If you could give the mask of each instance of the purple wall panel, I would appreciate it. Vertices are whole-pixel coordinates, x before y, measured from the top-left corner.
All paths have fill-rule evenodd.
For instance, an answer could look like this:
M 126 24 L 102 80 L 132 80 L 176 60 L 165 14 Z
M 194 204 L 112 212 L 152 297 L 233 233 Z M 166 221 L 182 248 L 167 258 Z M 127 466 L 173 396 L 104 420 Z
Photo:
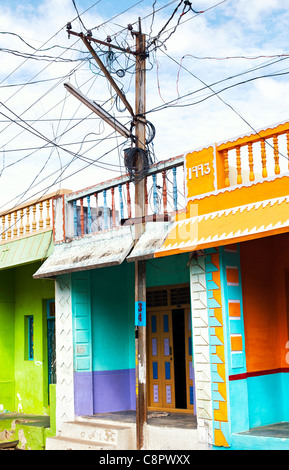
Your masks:
M 123 411 L 135 409 L 136 404 L 135 389 L 135 369 L 124 369 L 126 370 L 89 372 L 87 373 L 82 372 L 74 374 L 75 396 L 75 415 L 91 415 L 96 413 L 100 413 L 118 411 Z
M 92 372 L 78 372 L 74 374 L 74 393 L 75 415 L 93 415 L 93 392 L 92 394 L 93 389 L 92 385 L 93 381 Z

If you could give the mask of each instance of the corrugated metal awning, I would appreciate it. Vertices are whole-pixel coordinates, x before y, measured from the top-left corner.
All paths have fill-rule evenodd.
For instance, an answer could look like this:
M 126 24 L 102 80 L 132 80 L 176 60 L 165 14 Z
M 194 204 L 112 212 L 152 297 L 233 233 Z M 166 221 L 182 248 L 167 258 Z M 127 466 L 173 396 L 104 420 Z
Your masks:
M 127 258 L 127 262 L 132 262 L 137 260 L 148 259 L 153 258 L 156 251 L 160 249 L 164 242 L 169 232 L 172 222 L 147 222 L 144 234 L 140 238 L 136 245 L 130 254 Z
M 45 259 L 53 252 L 53 248 L 52 231 L 51 230 L 43 232 L 37 234 L 21 238 L 0 245 L 0 269 L 5 269 Z
M 33 278 L 50 278 L 60 274 L 71 272 L 87 270 L 108 266 L 121 264 L 131 251 L 134 245 L 134 227 L 123 227 L 115 230 L 111 230 L 73 240 L 71 242 L 55 245 L 53 254 L 45 261 L 38 271 L 34 274 Z
M 289 231 L 289 196 L 277 198 L 231 208 L 181 220 L 174 222 L 166 239 L 160 249 L 156 251 L 155 257 L 165 256 L 207 248 L 230 244 L 282 233 Z

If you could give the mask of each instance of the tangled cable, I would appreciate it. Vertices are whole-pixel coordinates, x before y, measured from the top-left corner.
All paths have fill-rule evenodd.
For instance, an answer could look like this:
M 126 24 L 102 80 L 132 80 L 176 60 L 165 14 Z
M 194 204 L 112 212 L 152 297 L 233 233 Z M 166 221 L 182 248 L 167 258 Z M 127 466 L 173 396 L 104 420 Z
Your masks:
M 124 150 L 124 161 L 127 172 L 129 175 L 131 180 L 137 183 L 141 181 L 146 175 L 152 163 L 151 157 L 148 151 L 138 147 L 132 147 Z M 140 158 L 141 160 L 141 165 L 137 165 Z
M 124 150 L 124 162 L 126 170 L 130 177 L 131 181 L 137 183 L 143 179 L 147 174 L 148 170 L 153 162 L 150 151 L 146 149 L 141 148 L 137 146 L 125 149 Z M 150 143 L 151 144 L 154 138 L 156 133 L 154 125 L 151 122 L 147 121 L 145 122 L 146 130 L 146 137 L 145 144 L 146 148 Z M 134 120 L 131 125 L 131 131 L 135 124 Z M 137 145 L 137 141 L 135 138 L 134 141 Z
M 148 145 L 154 140 L 156 134 L 156 130 L 154 125 L 149 121 L 146 120 L 145 122 L 146 130 L 146 139 L 145 144 Z M 131 124 L 131 133 L 133 128 L 136 124 L 136 121 L 134 119 Z M 140 114 L 139 116 L 141 116 Z
M 147 49 L 148 49 L 153 45 L 155 49 L 158 47 L 157 44 L 159 41 L 161 35 L 165 32 L 166 32 L 166 29 L 170 22 L 171 22 L 181 6 L 183 3 L 183 9 L 179 16 L 179 17 L 176 24 L 173 28 L 173 30 L 168 36 L 165 40 L 162 41 L 162 45 L 163 44 L 174 34 L 180 23 L 183 16 L 189 12 L 191 11 L 196 14 L 200 14 L 205 12 L 203 11 L 197 11 L 192 8 L 192 3 L 188 0 L 180 0 L 179 4 L 177 6 L 174 10 L 171 16 L 159 32 L 156 37 L 154 37 L 148 45 Z

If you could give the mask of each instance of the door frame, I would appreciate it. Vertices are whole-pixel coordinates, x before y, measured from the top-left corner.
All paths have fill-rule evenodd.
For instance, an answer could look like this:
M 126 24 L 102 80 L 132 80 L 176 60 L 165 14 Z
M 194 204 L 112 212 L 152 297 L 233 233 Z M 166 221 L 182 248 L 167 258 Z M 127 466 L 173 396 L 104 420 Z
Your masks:
M 47 299 L 46 302 L 46 322 L 47 336 L 46 341 L 47 339 L 47 371 L 48 393 L 48 404 L 50 404 L 50 385 L 56 383 L 56 330 L 55 307 L 55 299 Z M 53 331 L 54 334 L 54 340 L 50 345 L 49 333 Z M 51 311 L 50 306 L 54 304 L 54 314 L 51 315 Z M 50 328 L 50 324 L 53 324 L 53 330 Z M 50 347 L 54 347 L 54 350 L 50 350 Z M 54 362 L 53 364 L 50 362 Z
M 172 311 L 178 309 L 183 309 L 185 318 L 190 313 L 190 323 L 185 319 L 185 324 L 188 329 L 190 325 L 192 356 L 192 363 L 193 361 L 193 347 L 191 311 L 191 303 L 172 303 L 172 299 L 171 290 L 174 289 L 185 288 L 189 289 L 189 296 L 190 294 L 190 284 L 188 283 L 157 286 L 147 288 L 147 292 L 166 290 L 167 292 L 167 305 L 157 306 L 149 306 L 147 303 L 147 309 L 148 317 L 150 312 L 170 312 L 172 320 Z M 194 414 L 194 404 L 184 409 L 179 408 L 155 406 L 152 405 L 147 407 L 149 411 L 159 411 L 174 412 Z M 152 385 L 150 377 L 150 365 L 148 363 L 147 370 L 147 381 L 148 399 L 148 403 L 153 403 L 153 400 L 150 401 L 150 397 L 153 393 L 151 385 Z M 188 378 L 190 374 L 189 367 L 189 363 L 187 359 L 187 355 L 189 351 L 189 344 L 187 340 L 185 345 L 186 355 L 186 377 Z M 151 338 L 151 334 L 148 330 L 147 335 L 147 359 L 149 363 L 150 356 L 149 347 L 149 338 Z M 190 384 L 186 380 L 186 388 L 187 404 L 190 394 Z M 186 327 L 185 330 L 185 341 L 187 337 L 186 334 Z M 194 386 L 194 377 L 192 377 L 193 383 Z M 174 390 L 172 395 L 175 395 Z M 149 322 L 147 322 L 148 326 Z

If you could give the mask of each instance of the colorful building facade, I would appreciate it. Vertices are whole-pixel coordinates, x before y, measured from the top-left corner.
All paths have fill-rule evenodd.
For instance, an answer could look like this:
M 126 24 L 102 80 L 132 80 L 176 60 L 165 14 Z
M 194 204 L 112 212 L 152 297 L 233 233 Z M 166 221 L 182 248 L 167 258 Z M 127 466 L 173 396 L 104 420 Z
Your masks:
M 55 382 L 55 289 L 53 280 L 33 280 L 33 275 L 43 262 L 53 251 L 53 193 L 45 198 L 23 205 L 1 214 L 2 228 L 0 247 L 0 317 L 1 321 L 0 336 L 0 433 L 15 435 L 15 440 L 20 436 L 11 430 L 12 421 L 16 419 L 21 423 L 21 417 L 30 416 L 49 416 L 53 402 Z M 49 418 L 46 424 L 34 427 L 21 427 L 21 448 L 41 449 L 45 446 L 44 435 L 49 423 Z
M 165 242 L 156 256 L 161 256 L 194 250 L 195 254 L 192 269 L 196 278 L 192 288 L 192 314 L 198 318 L 200 301 L 204 335 L 209 334 L 203 346 L 210 366 L 211 394 L 208 399 L 212 412 L 212 433 L 214 446 L 234 449 L 259 448 L 288 448 L 288 436 L 285 430 L 288 419 L 288 402 L 286 395 L 288 384 L 288 257 L 285 249 L 288 239 L 288 189 L 288 124 L 284 124 L 186 155 L 186 169 L 188 212 L 175 222 Z M 200 273 L 206 278 L 206 282 L 198 283 Z M 203 298 L 197 292 L 203 288 Z M 194 304 L 196 298 L 196 310 Z
M 78 416 L 135 409 L 136 392 L 135 359 L 134 262 L 145 258 L 147 291 L 146 314 L 147 346 L 147 393 L 149 410 L 188 413 L 197 423 L 198 442 L 214 449 L 289 449 L 288 422 L 288 277 L 288 185 L 289 123 L 283 123 L 271 128 L 192 152 L 156 165 L 149 170 L 146 196 L 147 208 L 146 230 L 138 242 L 134 241 L 134 224 L 128 178 L 123 177 L 55 199 L 56 223 L 54 230 L 54 252 L 34 275 L 34 279 L 55 279 L 57 380 L 56 407 L 57 431 L 61 430 L 62 423 Z M 178 210 L 178 190 L 183 185 L 182 176 L 185 184 L 185 210 Z M 167 207 L 171 195 L 172 212 Z

